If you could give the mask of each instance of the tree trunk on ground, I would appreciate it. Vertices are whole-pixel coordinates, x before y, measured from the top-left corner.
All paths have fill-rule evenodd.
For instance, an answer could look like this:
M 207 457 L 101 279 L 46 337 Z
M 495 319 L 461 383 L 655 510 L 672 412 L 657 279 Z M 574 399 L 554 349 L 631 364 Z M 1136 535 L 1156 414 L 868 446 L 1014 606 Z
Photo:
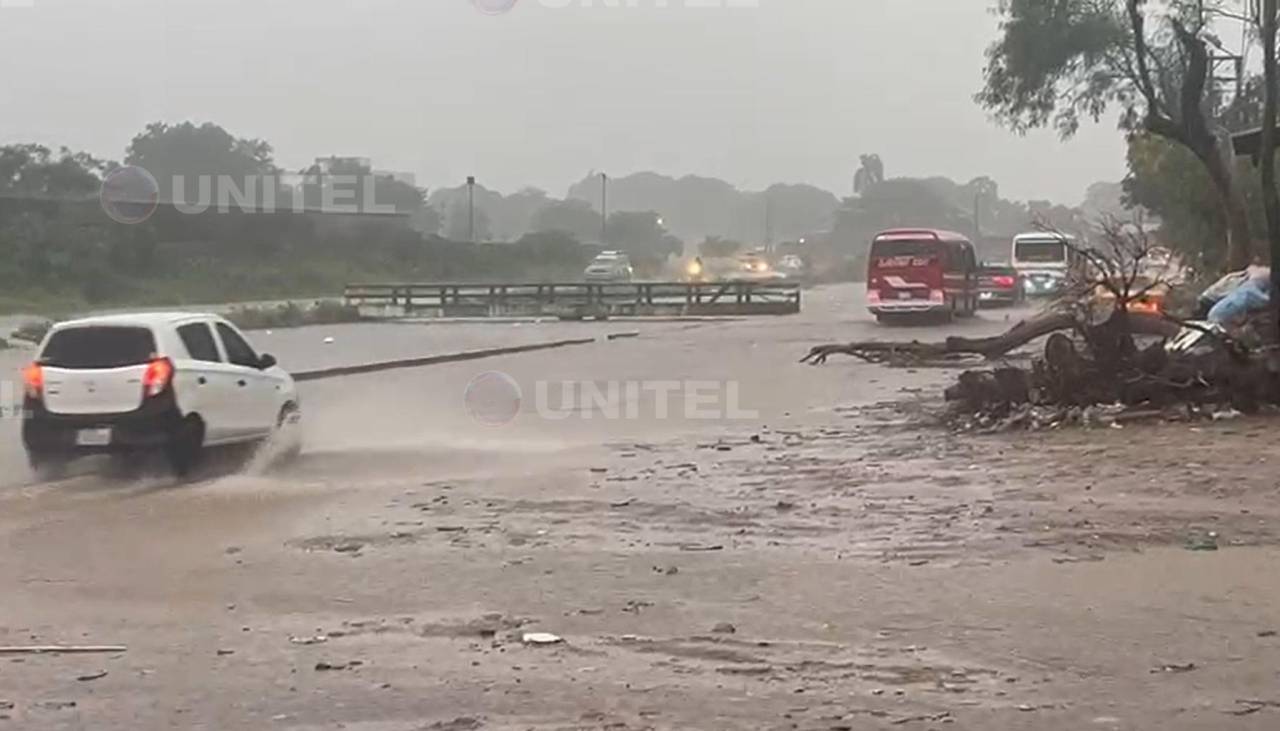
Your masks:
M 895 357 L 934 359 L 958 355 L 980 355 L 988 359 L 998 358 L 1038 338 L 1054 332 L 1080 329 L 1083 324 L 1071 313 L 1047 311 L 1019 323 L 1000 335 L 982 338 L 950 337 L 943 343 L 901 342 L 867 342 L 816 346 L 800 361 L 817 365 L 825 362 L 830 355 L 841 354 L 877 361 L 889 360 Z M 1176 322 L 1159 316 L 1127 312 L 1126 332 L 1172 338 L 1181 328 Z M 1108 323 L 1091 327 L 1095 332 L 1105 329 Z

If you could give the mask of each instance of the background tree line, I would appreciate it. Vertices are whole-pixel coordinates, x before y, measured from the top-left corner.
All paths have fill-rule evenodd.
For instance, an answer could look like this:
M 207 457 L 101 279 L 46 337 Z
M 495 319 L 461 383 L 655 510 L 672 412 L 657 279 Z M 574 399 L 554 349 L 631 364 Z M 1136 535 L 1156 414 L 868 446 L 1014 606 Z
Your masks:
M 599 175 L 591 174 L 569 188 L 563 200 L 529 187 L 508 196 L 475 186 L 474 245 L 467 185 L 428 192 L 398 177 L 374 171 L 367 160 L 327 157 L 299 170 L 281 169 L 267 141 L 237 137 L 216 124 L 150 124 L 130 141 L 121 162 L 101 160 L 84 153 L 29 144 L 0 147 L 0 309 L 75 309 L 86 305 L 176 303 L 332 295 L 347 281 L 391 279 L 495 281 L 576 279 L 592 256 L 603 247 L 628 251 L 644 276 L 662 276 L 668 260 L 686 253 L 685 243 L 714 239 L 719 250 L 774 244 L 807 258 L 834 278 L 857 278 L 871 235 L 888 226 L 929 226 L 981 233 L 993 242 L 990 258 L 1007 258 L 1007 240 L 1041 214 L 1068 228 L 1082 220 L 1082 211 L 1044 201 L 1024 203 L 1001 199 L 997 182 L 983 176 L 962 184 L 943 178 L 888 178 L 879 155 L 863 155 L 853 195 L 843 199 L 810 185 L 774 185 L 763 191 L 741 191 L 721 179 L 641 173 L 611 180 L 609 221 L 601 226 Z M 103 179 L 124 164 L 144 168 L 156 178 L 161 204 L 151 218 L 132 226 L 112 221 L 98 204 Z M 373 180 L 372 187 L 357 184 L 343 202 L 361 207 L 375 201 L 388 215 L 322 214 L 326 187 L 339 176 Z M 206 190 L 219 177 L 272 196 L 275 212 L 252 208 L 218 211 L 225 192 Z

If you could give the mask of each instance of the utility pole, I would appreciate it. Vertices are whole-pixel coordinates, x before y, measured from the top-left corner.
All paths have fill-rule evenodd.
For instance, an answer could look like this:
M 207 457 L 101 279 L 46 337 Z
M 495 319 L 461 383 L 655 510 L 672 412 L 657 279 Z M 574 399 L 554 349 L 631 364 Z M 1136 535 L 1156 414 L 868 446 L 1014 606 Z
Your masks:
M 979 192 L 974 195 L 974 205 L 973 214 L 975 239 L 974 244 L 980 246 L 982 236 L 981 229 L 981 221 L 980 217 L 981 213 L 980 207 L 981 197 L 981 193 Z
M 609 179 L 607 174 L 602 172 L 601 175 L 601 242 L 602 246 L 606 246 L 608 242 L 608 233 L 607 229 L 608 215 L 608 183 Z
M 476 243 L 475 228 L 474 190 L 476 179 L 474 176 L 468 176 L 467 180 L 468 192 L 469 216 L 469 240 L 472 244 Z
M 773 232 L 772 209 L 772 200 L 767 191 L 764 195 L 765 204 L 764 221 L 764 245 L 766 252 L 772 251 Z
M 1280 72 L 1277 67 L 1277 0 L 1262 0 L 1261 32 L 1264 60 L 1264 98 L 1261 137 L 1261 172 L 1264 206 L 1271 259 L 1272 301 L 1280 307 L 1280 290 L 1276 286 L 1280 281 L 1280 237 L 1280 198 L 1276 186 L 1276 142 L 1277 84 L 1280 79 Z

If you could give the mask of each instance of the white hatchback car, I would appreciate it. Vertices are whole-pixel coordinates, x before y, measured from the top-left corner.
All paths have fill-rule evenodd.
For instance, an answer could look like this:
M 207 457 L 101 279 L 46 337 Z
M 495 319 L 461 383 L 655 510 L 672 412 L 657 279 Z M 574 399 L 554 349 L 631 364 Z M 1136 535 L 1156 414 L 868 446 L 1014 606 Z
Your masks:
M 56 468 L 78 457 L 93 454 L 129 454 L 144 451 L 162 451 L 177 474 L 185 474 L 197 463 L 205 447 L 263 442 L 300 420 L 300 404 L 295 383 L 271 355 L 258 354 L 235 326 L 216 315 L 183 313 L 145 313 L 88 318 L 55 324 L 43 340 L 36 361 L 25 370 L 23 440 L 33 469 Z M 296 453 L 296 444 L 286 448 Z

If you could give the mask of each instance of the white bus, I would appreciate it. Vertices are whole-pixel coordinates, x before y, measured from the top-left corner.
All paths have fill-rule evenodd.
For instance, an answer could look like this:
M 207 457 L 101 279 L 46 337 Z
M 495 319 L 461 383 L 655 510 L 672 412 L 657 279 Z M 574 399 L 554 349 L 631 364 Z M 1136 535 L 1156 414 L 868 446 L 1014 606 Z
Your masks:
M 1085 265 L 1085 258 L 1077 251 L 1075 238 L 1067 235 L 1049 232 L 1036 232 L 1016 235 L 1013 240 L 1011 262 L 1024 284 L 1025 292 L 1030 296 L 1055 294 L 1062 288 L 1070 272 L 1077 270 Z

